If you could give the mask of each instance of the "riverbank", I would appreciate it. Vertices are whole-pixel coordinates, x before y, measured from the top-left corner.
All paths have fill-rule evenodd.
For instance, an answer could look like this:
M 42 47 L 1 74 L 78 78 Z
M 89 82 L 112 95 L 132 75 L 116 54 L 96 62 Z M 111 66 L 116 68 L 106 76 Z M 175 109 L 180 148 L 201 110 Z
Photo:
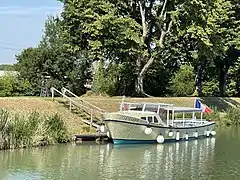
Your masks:
M 81 134 L 86 133 L 89 131 L 89 127 L 82 122 L 80 117 L 76 114 L 72 113 L 65 107 L 60 103 L 58 101 L 54 101 L 53 102 L 51 98 L 29 97 L 0 97 L 0 109 L 3 108 L 7 110 L 11 113 L 17 113 L 21 115 L 25 115 L 35 111 L 39 113 L 42 116 L 49 115 L 47 116 L 53 115 L 57 113 L 63 120 L 70 134 Z
M 2 115 L 0 119 L 0 129 L 3 133 L 3 128 L 7 129 L 6 122 L 10 124 L 8 128 L 9 133 L 5 132 L 4 138 L 2 132 L 0 139 L 1 149 L 8 148 L 21 148 L 31 146 L 35 146 L 65 142 L 69 140 L 72 135 L 77 134 L 84 134 L 89 133 L 89 127 L 82 122 L 81 121 L 81 117 L 77 114 L 70 112 L 64 104 L 61 98 L 56 98 L 53 102 L 51 98 L 29 97 L 9 97 L 7 98 L 0 98 L 0 109 L 7 109 L 5 110 L 1 110 Z M 240 98 L 226 98 L 213 97 L 209 98 L 198 98 L 204 103 L 211 107 L 214 111 L 211 116 L 206 118 L 216 120 L 217 126 L 232 125 L 240 124 L 240 110 L 237 108 L 240 104 Z M 90 96 L 83 96 L 82 99 L 110 112 L 113 111 L 117 111 L 122 100 L 122 97 L 112 97 Z M 180 97 L 170 98 L 126 98 L 125 101 L 132 102 L 159 102 L 170 103 L 181 106 L 193 107 L 195 98 L 191 97 Z M 7 120 L 2 117 L 8 117 Z

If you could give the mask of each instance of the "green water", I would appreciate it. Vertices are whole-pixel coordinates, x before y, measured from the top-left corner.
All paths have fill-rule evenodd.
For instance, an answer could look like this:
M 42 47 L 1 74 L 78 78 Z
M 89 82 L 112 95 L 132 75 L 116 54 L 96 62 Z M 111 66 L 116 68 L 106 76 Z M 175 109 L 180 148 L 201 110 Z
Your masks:
M 45 179 L 54 180 L 65 179 L 74 180 L 72 179 L 91 180 L 116 180 L 141 179 L 154 180 L 159 179 L 164 180 L 177 179 L 175 180 L 186 179 L 199 180 L 204 179 L 223 180 L 240 179 L 240 128 L 230 128 L 219 131 L 215 138 L 196 140 L 187 142 L 171 143 L 160 145 L 153 145 L 117 146 L 110 144 L 105 144 L 99 145 L 95 143 L 89 144 L 74 145 L 74 144 L 54 146 L 45 148 L 35 148 L 22 150 L 0 151 L 0 180 L 28 180 L 32 179 L 37 180 Z

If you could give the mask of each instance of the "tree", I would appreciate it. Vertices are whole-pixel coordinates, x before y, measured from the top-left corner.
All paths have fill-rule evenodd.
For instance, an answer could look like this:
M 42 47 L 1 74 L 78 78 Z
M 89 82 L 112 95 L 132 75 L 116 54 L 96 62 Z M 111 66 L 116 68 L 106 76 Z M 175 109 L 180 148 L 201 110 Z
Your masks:
M 28 49 L 24 49 L 20 54 L 16 55 L 17 64 L 16 65 L 16 69 L 18 72 L 21 78 L 30 82 L 30 83 L 33 88 L 33 95 L 40 95 L 42 77 L 43 67 L 43 63 L 42 56 L 41 52 L 39 48 L 26 48 Z
M 117 1 L 109 0 L 93 0 L 91 1 L 65 0 L 61 23 L 64 33 L 64 45 L 69 53 L 75 57 L 79 54 L 83 53 L 90 65 L 94 61 L 102 61 L 108 64 L 114 63 L 119 64 L 120 69 L 124 72 L 123 67 L 127 69 L 126 64 L 130 66 L 133 73 L 129 73 L 129 86 L 132 91 L 132 78 L 136 81 L 135 86 L 135 90 L 139 93 L 147 95 L 144 90 L 148 93 L 155 94 L 159 89 L 166 93 L 166 89 L 162 88 L 160 79 L 168 79 L 183 64 L 187 63 L 192 65 L 196 73 L 195 81 L 198 95 L 202 95 L 202 84 L 206 81 L 211 81 L 212 69 L 216 69 L 215 74 L 219 74 L 219 79 L 216 75 L 214 78 L 218 78 L 220 91 L 224 94 L 227 80 L 226 75 L 229 68 L 226 64 L 229 60 L 228 55 L 232 47 L 238 47 L 239 29 L 239 22 L 235 20 L 239 18 L 239 6 L 237 0 L 214 0 L 210 1 L 198 0 L 193 0 L 181 1 L 177 0 L 169 1 L 165 0 L 161 1 L 139 0 L 121 0 Z M 120 74 L 119 82 L 127 77 Z M 220 66 L 225 67 L 221 74 Z M 230 66 L 234 65 L 234 61 L 232 58 Z M 120 95 L 122 90 L 119 85 Z M 124 80 L 124 84 L 128 82 Z M 156 90 L 152 91 L 156 86 Z
M 77 94 L 83 94 L 85 91 L 84 85 L 89 74 L 88 69 L 90 65 L 86 59 L 83 53 L 77 53 L 73 55 L 68 51 L 68 47 L 64 44 L 66 37 L 62 28 L 61 21 L 58 17 L 49 16 L 47 20 L 46 20 L 44 33 L 42 39 L 39 44 L 36 48 L 30 48 L 23 50 L 20 54 L 16 56 L 18 62 L 17 65 L 17 69 L 19 72 L 21 77 L 28 80 L 34 88 L 34 95 L 40 94 L 41 87 L 44 76 L 49 76 L 50 78 L 47 83 L 48 88 L 53 86 L 57 88 L 67 87 L 72 91 Z

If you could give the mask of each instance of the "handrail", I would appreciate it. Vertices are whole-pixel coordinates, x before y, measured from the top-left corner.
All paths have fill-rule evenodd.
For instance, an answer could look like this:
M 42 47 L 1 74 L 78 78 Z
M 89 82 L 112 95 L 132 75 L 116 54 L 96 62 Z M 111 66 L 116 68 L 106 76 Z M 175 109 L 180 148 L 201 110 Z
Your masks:
M 82 106 L 81 107 L 86 109 L 91 110 L 90 108 L 81 104 L 80 104 L 72 99 L 61 92 L 55 88 L 54 87 L 50 87 L 52 88 L 50 89 L 52 93 L 52 98 L 54 98 L 54 94 L 53 91 L 55 91 L 61 95 L 65 98 L 74 103 L 78 106 Z
M 73 93 L 69 90 L 67 88 L 63 87 L 62 90 L 63 91 L 65 92 L 63 93 L 64 95 L 66 91 L 67 92 L 80 100 L 84 103 L 92 107 L 93 108 L 94 108 L 100 112 L 100 113 L 104 113 L 107 112 L 107 111 L 100 108 L 82 99 Z

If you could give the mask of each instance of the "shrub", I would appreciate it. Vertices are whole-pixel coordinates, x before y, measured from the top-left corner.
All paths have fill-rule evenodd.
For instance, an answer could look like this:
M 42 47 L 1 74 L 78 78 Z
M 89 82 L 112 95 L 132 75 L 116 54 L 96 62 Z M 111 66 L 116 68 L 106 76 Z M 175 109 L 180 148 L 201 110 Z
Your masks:
M 42 118 L 38 112 L 32 112 L 27 115 L 12 114 L 7 111 L 3 109 L 0 109 L 0 149 L 19 148 L 29 147 L 34 146 L 38 146 L 44 144 L 50 144 L 67 142 L 69 139 L 68 131 L 63 121 L 60 116 L 56 114 L 43 117 Z
M 1 97 L 12 96 L 20 96 L 25 95 L 29 96 L 34 95 L 33 93 L 33 89 L 29 82 L 25 80 L 21 79 L 14 75 L 10 74 L 3 75 L 5 76 L 0 77 L 0 95 Z
M 175 73 L 174 77 L 172 77 L 170 89 L 173 95 L 176 96 L 188 96 L 193 94 L 194 93 L 195 85 L 195 79 L 194 81 L 195 76 L 193 70 L 194 70 L 192 66 L 184 65 L 182 65 L 180 69 L 177 73 Z

